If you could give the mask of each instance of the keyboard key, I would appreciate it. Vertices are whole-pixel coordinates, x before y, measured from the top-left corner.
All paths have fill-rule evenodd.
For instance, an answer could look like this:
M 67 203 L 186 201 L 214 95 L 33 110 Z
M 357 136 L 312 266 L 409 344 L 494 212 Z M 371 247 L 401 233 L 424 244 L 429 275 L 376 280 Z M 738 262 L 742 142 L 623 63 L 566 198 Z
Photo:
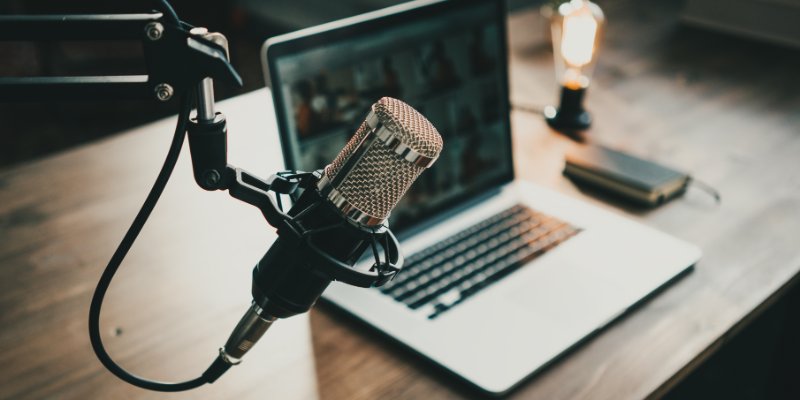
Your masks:
M 454 304 L 461 299 L 461 295 L 458 289 L 452 289 L 440 295 L 436 298 L 436 302 L 442 306 L 449 307 Z
M 532 210 L 522 205 L 515 205 L 460 232 L 406 258 L 406 266 L 396 278 L 380 288 L 381 292 L 432 318 L 459 304 L 465 299 L 526 264 L 531 260 L 578 233 L 579 229 L 554 218 Z

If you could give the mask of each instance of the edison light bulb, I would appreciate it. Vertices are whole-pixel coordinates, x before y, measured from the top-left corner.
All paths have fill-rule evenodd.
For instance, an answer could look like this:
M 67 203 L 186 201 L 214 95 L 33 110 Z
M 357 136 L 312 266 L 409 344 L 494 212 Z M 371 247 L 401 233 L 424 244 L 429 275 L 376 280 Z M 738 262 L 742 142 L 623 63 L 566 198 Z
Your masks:
M 557 110 L 553 107 L 546 107 L 545 116 L 552 127 L 563 132 L 573 132 L 587 129 L 591 122 L 590 115 L 582 108 L 582 100 L 585 90 L 590 84 L 591 74 L 596 63 L 598 50 L 604 24 L 604 15 L 597 5 L 586 0 L 571 0 L 560 5 L 552 14 L 551 25 L 556 75 L 557 81 L 562 88 L 561 102 Z

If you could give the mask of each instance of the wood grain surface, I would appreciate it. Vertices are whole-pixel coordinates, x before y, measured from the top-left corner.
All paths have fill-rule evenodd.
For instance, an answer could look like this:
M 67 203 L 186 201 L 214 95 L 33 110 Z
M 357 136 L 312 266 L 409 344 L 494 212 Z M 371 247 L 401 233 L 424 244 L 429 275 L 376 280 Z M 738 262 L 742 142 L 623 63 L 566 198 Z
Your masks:
M 308 316 L 303 316 L 276 323 L 263 342 L 248 355 L 248 359 L 217 382 L 191 392 L 172 394 L 151 392 L 128 385 L 104 370 L 92 351 L 88 337 L 88 306 L 101 272 L 144 199 L 160 167 L 174 129 L 174 117 L 68 152 L 0 172 L 0 328 L 0 399 L 70 399 L 175 398 L 192 399 L 263 398 L 266 392 L 274 398 L 318 399 Z M 225 193 L 206 193 L 194 184 L 187 145 L 171 180 L 146 226 L 111 284 L 101 315 L 102 332 L 110 354 L 126 368 L 150 379 L 176 381 L 197 377 L 211 362 L 251 300 L 251 269 L 276 237 L 258 210 L 231 198 Z M 283 167 L 280 150 L 273 138 L 263 133 L 276 130 L 272 114 L 262 111 L 271 105 L 268 91 L 259 91 L 221 103 L 229 119 L 229 154 L 238 166 L 265 176 Z
M 800 81 L 795 76 L 800 64 L 797 51 L 682 27 L 679 22 L 680 1 L 603 1 L 608 20 L 605 45 L 586 104 L 595 117 L 590 139 L 685 170 L 721 191 L 722 203 L 717 205 L 703 192 L 692 188 L 684 197 L 653 210 L 636 209 L 596 193 L 583 191 L 561 175 L 564 152 L 576 144 L 550 130 L 535 111 L 556 100 L 551 54 L 543 23 L 535 11 L 518 12 L 509 18 L 514 144 L 517 175 L 619 213 L 701 246 L 704 256 L 694 271 L 511 393 L 511 399 L 629 399 L 657 397 L 667 391 L 799 279 L 800 261 Z M 306 316 L 278 322 L 244 362 L 213 385 L 185 394 L 163 395 L 131 387 L 104 370 L 91 352 L 86 328 L 89 299 L 101 271 L 144 198 L 165 154 L 174 121 L 170 118 L 90 145 L 0 172 L 0 398 L 113 398 L 440 399 L 480 397 L 479 393 L 359 323 L 323 304 Z M 209 363 L 249 301 L 250 269 L 275 237 L 256 210 L 221 193 L 205 193 L 194 185 L 186 152 L 161 202 L 110 289 L 101 323 L 111 353 L 129 369 L 155 379 L 192 379 Z M 230 160 L 237 165 L 265 176 L 281 167 L 268 91 L 258 91 L 221 104 L 230 122 Z

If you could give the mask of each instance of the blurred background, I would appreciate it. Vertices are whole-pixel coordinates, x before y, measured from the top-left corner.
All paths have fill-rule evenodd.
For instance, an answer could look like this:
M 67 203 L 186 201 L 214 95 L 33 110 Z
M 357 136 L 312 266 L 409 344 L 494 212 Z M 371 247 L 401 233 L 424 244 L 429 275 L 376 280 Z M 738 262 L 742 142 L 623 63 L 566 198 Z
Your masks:
M 148 100 L 132 101 L 115 101 L 0 104 L 0 118 L 4 121 L 3 144 L 0 148 L 0 166 L 8 166 L 92 140 L 112 133 L 175 113 L 177 108 L 174 102 L 163 104 Z M 232 63 L 243 77 L 244 87 L 234 90 L 217 86 L 218 99 L 229 97 L 264 86 L 258 55 L 259 46 L 266 37 L 324 21 L 325 17 L 330 20 L 384 5 L 388 0 L 372 0 L 354 1 L 352 5 L 338 6 L 337 2 L 314 1 L 315 7 L 308 7 L 307 2 L 238 0 L 206 1 L 172 0 L 173 5 L 181 19 L 225 34 L 230 42 Z M 145 69 L 141 45 L 136 42 L 0 42 L 0 51 L 3 61 L 0 65 L 0 76 L 121 75 L 143 73 Z M 118 1 L 86 0 L 66 1 L 50 0 L 11 0 L 0 2 L 0 14 L 67 14 L 130 13 L 145 12 L 155 9 L 157 2 L 145 0 L 122 0 Z M 318 11 L 315 17 L 301 11 L 306 8 Z
M 271 36 L 390 6 L 400 2 L 391 0 L 228 0 L 206 1 L 172 0 L 171 3 L 182 20 L 225 34 L 229 40 L 232 63 L 244 80 L 244 87 L 237 89 L 216 86 L 217 99 L 222 99 L 264 87 L 259 52 L 261 44 Z M 175 113 L 177 109 L 173 101 L 163 105 L 151 100 L 125 101 L 104 99 L 96 102 L 73 102 L 0 104 L 0 118 L 3 122 L 0 167 L 6 167 L 95 139 Z M 139 42 L 77 42 L 54 41 L 50 42 L 0 42 L 0 76 L 57 76 L 141 74 L 145 71 L 143 55 Z M 115 1 L 87 0 L 62 1 L 56 0 L 9 0 L 0 2 L 0 15 L 21 14 L 87 14 L 148 12 L 156 8 L 158 2 L 146 0 L 119 0 Z M 536 0 L 528 1 L 512 0 L 509 7 L 521 8 L 541 5 L 544 1 Z
M 725 0 L 667 0 L 631 7 L 628 1 L 598 0 L 599 4 L 626 16 L 620 25 L 611 21 L 610 41 L 616 36 L 627 39 L 614 45 L 635 51 L 637 46 L 649 46 L 631 38 L 625 28 L 625 23 L 635 20 L 657 26 L 666 24 L 678 28 L 674 36 L 687 43 L 682 49 L 690 53 L 704 46 L 706 55 L 723 54 L 717 60 L 721 73 L 730 70 L 739 75 L 758 69 L 768 70 L 787 60 L 787 50 L 800 46 L 800 0 L 739 0 L 734 8 Z M 173 6 L 184 21 L 224 33 L 229 40 L 232 63 L 244 80 L 244 86 L 238 89 L 216 86 L 217 98 L 222 99 L 264 87 L 259 56 L 260 45 L 268 37 L 400 3 L 393 0 L 226 0 L 205 1 L 172 0 Z M 95 102 L 0 103 L 0 120 L 4 121 L 0 135 L 0 169 L 83 143 L 175 113 L 177 108 L 173 101 L 163 105 L 151 100 L 127 101 L 102 99 Z M 76 42 L 54 41 L 50 42 L 0 42 L 0 77 L 23 76 L 121 75 L 144 73 L 145 67 L 139 42 Z M 21 14 L 86 14 L 147 12 L 158 7 L 154 0 L 117 0 L 112 2 L 97 0 L 5 0 L 0 3 L 0 15 Z M 539 56 L 531 58 L 543 63 L 517 77 L 526 81 L 547 79 L 546 84 L 535 85 L 532 90 L 553 93 L 551 49 L 545 28 L 532 26 L 530 38 L 511 38 L 527 46 L 532 43 Z M 535 9 L 558 0 L 506 0 L 510 12 Z M 755 56 L 744 66 L 727 65 L 722 58 L 737 48 Z M 686 26 L 698 26 L 745 35 L 745 39 L 724 34 L 711 33 L 703 28 L 701 35 Z M 601 83 L 605 74 L 615 74 L 615 69 L 604 67 L 601 61 L 597 75 Z M 780 45 L 766 45 L 752 38 L 767 39 Z M 682 23 L 674 26 L 675 13 L 679 15 Z M 512 84 L 512 103 L 519 103 L 516 98 Z

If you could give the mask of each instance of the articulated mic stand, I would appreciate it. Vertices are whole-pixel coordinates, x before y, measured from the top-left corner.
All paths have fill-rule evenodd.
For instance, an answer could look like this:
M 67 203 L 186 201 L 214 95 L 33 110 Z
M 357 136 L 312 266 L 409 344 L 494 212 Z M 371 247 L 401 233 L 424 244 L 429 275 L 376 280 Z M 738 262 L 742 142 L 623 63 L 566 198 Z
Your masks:
M 189 381 L 173 383 L 157 382 L 132 375 L 114 362 L 103 346 L 99 328 L 100 307 L 111 280 L 148 217 L 165 186 L 180 150 L 183 136 L 182 127 L 190 110 L 188 101 L 184 104 L 173 146 L 148 198 L 103 272 L 92 300 L 89 316 L 89 333 L 93 348 L 103 365 L 120 378 L 136 386 L 158 391 L 183 391 L 213 382 L 232 366 L 238 364 L 243 356 L 277 318 L 285 318 L 307 311 L 333 279 L 359 287 L 380 286 L 392 279 L 401 269 L 403 261 L 396 238 L 386 226 L 368 227 L 347 222 L 333 205 L 323 199 L 316 185 L 321 176 L 321 171 L 310 173 L 290 171 L 280 172 L 265 180 L 230 165 L 227 160 L 227 131 L 225 115 L 215 110 L 213 84 L 215 78 L 228 84 L 241 85 L 241 79 L 228 60 L 227 41 L 223 35 L 192 27 L 172 15 L 171 19 L 158 12 L 146 14 L 104 15 L 44 15 L 0 16 L 0 40 L 98 40 L 117 39 L 142 41 L 148 74 L 132 76 L 35 77 L 0 77 L 0 101 L 53 100 L 102 100 L 106 98 L 149 98 L 164 102 L 196 92 L 196 117 L 186 125 L 190 147 L 194 179 L 199 186 L 208 191 L 227 190 L 231 196 L 259 208 L 269 224 L 277 229 L 279 238 L 253 270 L 253 303 L 211 365 L 201 376 Z M 353 268 L 354 254 L 343 257 L 336 255 L 345 247 L 363 250 L 371 247 L 375 263 L 367 270 Z M 289 212 L 284 212 L 281 195 L 295 196 L 296 203 Z M 299 189 L 303 189 L 303 196 L 296 196 Z
M 141 40 L 147 71 L 147 75 L 112 76 L 0 77 L 0 102 L 45 101 L 101 101 L 107 99 L 154 99 L 161 102 L 167 102 L 196 90 L 197 96 L 197 117 L 190 122 L 187 129 L 193 164 L 194 177 L 199 186 L 207 190 L 221 190 L 230 189 L 233 196 L 262 208 L 267 207 L 265 214 L 274 219 L 277 214 L 266 193 L 273 187 L 284 193 L 291 193 L 297 186 L 296 177 L 291 174 L 282 173 L 267 181 L 227 165 L 227 132 L 225 116 L 215 111 L 213 83 L 215 79 L 230 85 L 242 86 L 241 78 L 229 62 L 227 40 L 222 34 L 211 32 L 204 28 L 196 28 L 183 22 L 170 21 L 160 12 L 136 14 L 84 15 L 0 15 L 0 41 L 65 40 Z

